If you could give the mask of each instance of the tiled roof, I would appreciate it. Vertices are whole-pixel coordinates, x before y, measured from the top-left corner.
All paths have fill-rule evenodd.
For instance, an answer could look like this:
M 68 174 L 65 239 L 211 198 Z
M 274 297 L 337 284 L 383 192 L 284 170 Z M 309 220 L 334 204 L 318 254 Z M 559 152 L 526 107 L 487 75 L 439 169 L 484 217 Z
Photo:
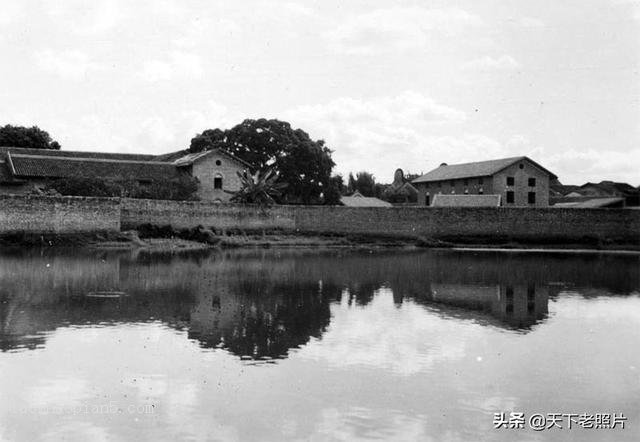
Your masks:
M 433 199 L 431 206 L 436 207 L 499 207 L 501 199 L 500 195 L 482 195 L 436 194 Z
M 167 163 L 148 161 L 138 161 L 118 159 L 94 158 L 79 158 L 37 155 L 28 155 L 12 153 L 6 159 L 12 163 L 15 170 L 15 176 L 22 177 L 58 178 L 73 177 L 86 177 L 110 179 L 159 180 L 164 180 L 177 177 L 179 173 L 178 169 L 171 163 Z
M 528 160 L 537 167 L 550 174 L 551 178 L 556 178 L 556 176 L 535 162 L 524 156 L 485 161 L 460 164 L 446 165 L 441 166 L 414 180 L 413 183 L 431 182 L 456 179 L 478 177 L 490 176 L 519 161 Z
M 582 189 L 590 187 L 598 189 L 605 193 L 613 196 L 623 194 L 633 194 L 638 192 L 638 189 L 635 188 L 627 183 L 607 181 L 602 181 L 599 183 L 593 183 L 589 182 L 579 187 Z
M 141 154 L 111 153 L 105 152 L 72 151 L 45 149 L 35 149 L 1 146 L 0 147 L 0 158 L 4 158 L 9 151 L 13 154 L 33 155 L 55 157 L 62 157 L 107 159 L 118 160 L 143 161 L 151 161 L 156 159 L 155 155 Z
M 618 198 L 594 198 L 580 201 L 562 202 L 556 203 L 551 207 L 566 208 L 601 208 L 620 203 L 624 202 L 624 198 L 616 197 Z
M 352 207 L 392 207 L 392 204 L 374 197 L 367 197 L 363 196 L 358 192 L 357 192 L 350 196 L 344 196 L 340 198 L 340 202 L 345 206 Z

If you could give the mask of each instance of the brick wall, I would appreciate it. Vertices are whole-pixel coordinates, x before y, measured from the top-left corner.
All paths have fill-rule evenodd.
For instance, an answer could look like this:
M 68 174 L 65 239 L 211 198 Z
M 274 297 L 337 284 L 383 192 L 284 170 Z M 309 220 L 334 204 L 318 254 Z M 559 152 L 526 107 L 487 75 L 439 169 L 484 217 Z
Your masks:
M 191 228 L 199 225 L 221 229 L 237 228 L 246 229 L 295 229 L 293 206 L 278 206 L 267 209 L 261 209 L 257 207 L 245 207 L 232 204 L 223 204 L 205 201 L 194 202 L 128 199 L 122 199 L 122 229 L 134 228 L 140 224 L 170 225 L 176 228 Z
M 493 208 L 444 208 L 422 207 L 362 208 L 332 206 L 277 206 L 267 209 L 209 202 L 188 202 L 149 200 L 67 197 L 17 196 L 0 196 L 0 233 L 19 231 L 69 233 L 129 229 L 142 224 L 171 225 L 175 228 L 191 228 L 199 225 L 221 229 L 237 228 L 250 230 L 277 229 L 315 233 L 336 233 L 367 234 L 412 237 L 419 236 L 436 237 L 508 237 L 540 240 L 557 238 L 563 240 L 580 240 L 586 236 L 640 242 L 640 210 L 579 209 L 499 207 Z
M 268 209 L 202 202 L 188 202 L 137 200 L 123 200 L 122 211 L 122 228 L 131 228 L 144 223 L 163 225 L 169 224 L 177 228 L 194 227 L 200 225 L 217 228 L 266 229 L 276 228 L 306 232 L 368 234 L 412 237 L 419 235 L 433 237 L 459 236 L 480 237 L 511 237 L 537 239 L 574 239 L 579 240 L 585 236 L 619 239 L 640 242 L 640 211 L 632 210 L 531 208 L 444 208 L 422 207 L 364 208 L 333 206 L 276 206 Z
M 120 231 L 120 205 L 117 199 L 105 198 L 61 197 L 0 195 L 0 233 L 24 232 L 43 233 L 56 233 L 60 234 L 105 231 Z

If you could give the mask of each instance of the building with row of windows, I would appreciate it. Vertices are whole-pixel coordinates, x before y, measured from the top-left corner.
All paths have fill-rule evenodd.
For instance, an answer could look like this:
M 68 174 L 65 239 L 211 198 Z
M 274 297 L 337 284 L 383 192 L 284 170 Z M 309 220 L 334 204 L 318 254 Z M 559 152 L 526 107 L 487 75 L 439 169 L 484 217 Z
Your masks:
M 506 206 L 543 207 L 549 205 L 549 184 L 551 180 L 557 179 L 557 176 L 534 161 L 525 156 L 486 161 L 451 165 L 444 163 L 437 168 L 411 182 L 419 190 L 419 204 L 430 206 Z M 487 195 L 494 196 L 487 199 Z

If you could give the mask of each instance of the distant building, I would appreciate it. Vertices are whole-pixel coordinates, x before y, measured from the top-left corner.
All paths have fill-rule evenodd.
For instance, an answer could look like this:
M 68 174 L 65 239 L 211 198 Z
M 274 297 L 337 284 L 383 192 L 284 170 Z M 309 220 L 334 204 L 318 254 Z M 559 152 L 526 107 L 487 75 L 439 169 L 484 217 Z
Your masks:
M 495 195 L 500 197 L 500 205 L 510 207 L 520 206 L 531 207 L 545 207 L 549 205 L 549 186 L 550 180 L 556 180 L 557 176 L 529 158 L 525 156 L 461 164 L 450 165 L 444 164 L 411 182 L 419 191 L 419 203 L 425 205 L 432 205 L 435 195 Z
M 98 152 L 81 152 L 5 147 L 0 147 L 0 193 L 26 193 L 37 187 L 44 187 L 51 179 L 70 178 L 95 178 L 107 181 L 133 180 L 144 186 L 157 181 L 170 180 L 184 174 L 198 178 L 200 184 L 198 195 L 201 200 L 226 201 L 232 196 L 226 191 L 232 192 L 241 189 L 237 172 L 247 169 L 251 166 L 244 161 L 221 149 L 189 154 L 186 150 L 157 156 L 141 154 L 122 154 Z
M 367 197 L 363 196 L 360 192 L 357 191 L 350 196 L 344 196 L 340 198 L 340 203 L 345 206 L 352 207 L 392 207 L 392 204 L 374 197 Z
M 640 205 L 640 190 L 626 183 L 607 181 L 602 181 L 599 183 L 592 183 L 590 182 L 583 185 L 576 191 L 584 196 L 599 197 L 615 197 L 624 198 L 626 206 L 636 206 Z

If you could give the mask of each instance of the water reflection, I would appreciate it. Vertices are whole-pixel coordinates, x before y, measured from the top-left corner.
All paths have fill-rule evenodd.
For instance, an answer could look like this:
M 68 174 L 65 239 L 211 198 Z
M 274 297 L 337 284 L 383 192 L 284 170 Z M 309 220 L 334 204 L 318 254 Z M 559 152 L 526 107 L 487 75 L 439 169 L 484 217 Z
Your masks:
M 291 349 L 302 347 L 313 338 L 321 338 L 331 321 L 333 304 L 342 302 L 352 306 L 367 306 L 381 289 L 389 290 L 398 309 L 407 299 L 444 318 L 466 321 L 526 333 L 545 322 L 552 302 L 564 291 L 580 289 L 583 296 L 626 295 L 640 288 L 640 269 L 638 257 L 471 253 L 446 251 L 361 253 L 334 251 L 319 254 L 294 251 L 252 251 L 248 252 L 197 254 L 177 257 L 126 253 L 74 254 L 26 252 L 0 255 L 0 347 L 3 351 L 38 348 L 46 345 L 47 333 L 61 327 L 94 326 L 159 321 L 177 330 L 184 330 L 204 348 L 223 348 L 242 358 L 259 360 L 286 357 Z M 86 297 L 94 292 L 123 292 L 123 297 Z

